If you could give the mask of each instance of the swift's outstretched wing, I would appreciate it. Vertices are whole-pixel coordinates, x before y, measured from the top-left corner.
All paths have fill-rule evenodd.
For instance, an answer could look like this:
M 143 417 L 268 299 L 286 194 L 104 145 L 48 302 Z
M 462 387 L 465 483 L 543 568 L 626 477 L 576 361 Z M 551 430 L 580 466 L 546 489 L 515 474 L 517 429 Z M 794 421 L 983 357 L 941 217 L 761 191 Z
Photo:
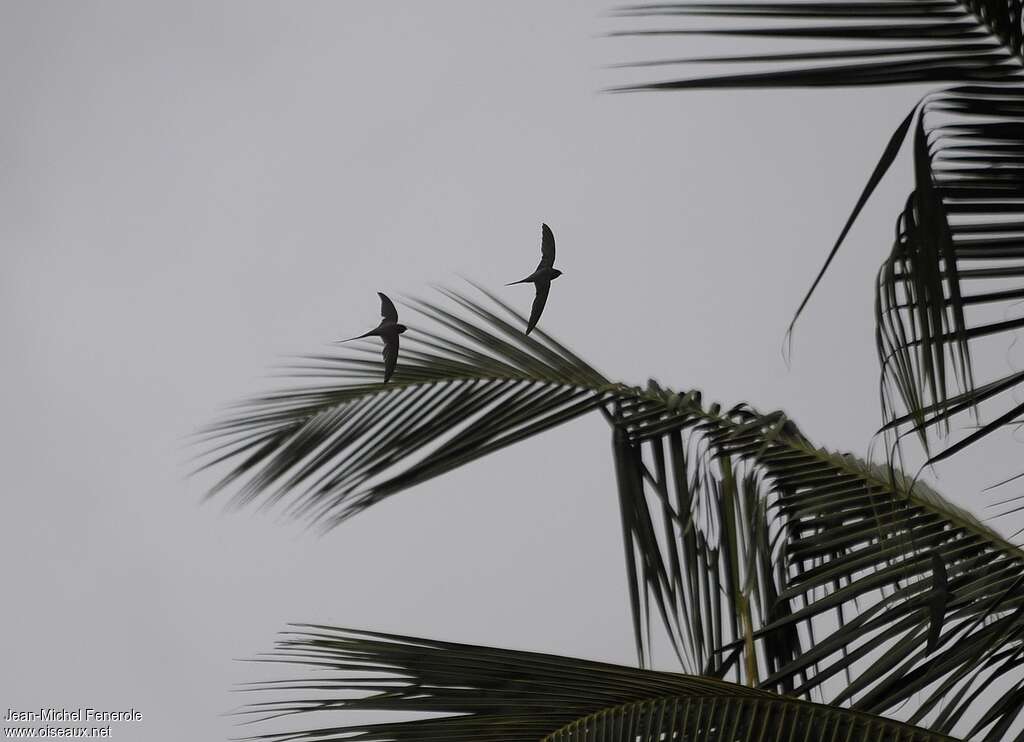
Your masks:
M 378 295 L 381 300 L 381 315 L 383 319 L 393 322 L 397 322 L 398 318 L 398 314 L 394 304 L 385 294 L 378 292 Z
M 394 372 L 397 362 L 399 347 L 399 335 L 395 334 L 384 338 L 384 344 L 382 354 L 385 366 L 384 377 L 384 384 L 389 381 Z
M 555 260 L 555 242 L 553 234 L 550 228 L 546 224 L 542 224 L 542 258 L 538 266 L 538 270 L 544 268 L 552 268 Z
M 550 288 L 550 281 L 535 281 L 536 294 L 531 312 L 526 333 L 528 335 L 536 325 L 544 309 L 548 296 Z

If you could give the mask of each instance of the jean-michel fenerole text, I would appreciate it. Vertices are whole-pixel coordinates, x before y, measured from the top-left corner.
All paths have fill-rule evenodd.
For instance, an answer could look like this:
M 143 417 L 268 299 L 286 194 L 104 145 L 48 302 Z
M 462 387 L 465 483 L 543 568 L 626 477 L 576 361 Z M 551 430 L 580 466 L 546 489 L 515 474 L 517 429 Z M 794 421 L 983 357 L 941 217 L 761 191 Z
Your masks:
M 41 708 L 36 710 L 22 711 L 9 708 L 4 718 L 5 722 L 42 722 L 55 721 L 100 722 L 123 721 L 142 721 L 142 713 L 133 708 L 127 710 L 109 711 L 92 708 L 79 708 L 75 709 L 57 708 Z

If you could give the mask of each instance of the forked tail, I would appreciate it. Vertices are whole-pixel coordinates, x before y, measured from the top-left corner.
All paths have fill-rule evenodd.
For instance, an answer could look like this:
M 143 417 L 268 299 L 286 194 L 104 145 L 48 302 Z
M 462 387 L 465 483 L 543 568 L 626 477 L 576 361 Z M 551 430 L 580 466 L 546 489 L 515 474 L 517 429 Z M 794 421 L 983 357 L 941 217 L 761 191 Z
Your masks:
M 362 335 L 346 339 L 334 341 L 334 342 L 339 343 L 348 342 L 353 340 L 365 338 L 370 336 L 374 334 L 372 330 Z

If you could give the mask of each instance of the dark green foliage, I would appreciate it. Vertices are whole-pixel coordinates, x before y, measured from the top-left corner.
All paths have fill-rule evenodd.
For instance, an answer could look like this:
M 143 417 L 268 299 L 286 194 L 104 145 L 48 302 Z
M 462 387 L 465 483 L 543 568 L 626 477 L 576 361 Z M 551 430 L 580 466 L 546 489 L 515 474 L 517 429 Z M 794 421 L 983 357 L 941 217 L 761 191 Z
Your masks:
M 618 12 L 623 19 L 657 19 L 658 27 L 640 26 L 613 34 L 617 36 L 666 36 L 684 38 L 699 35 L 732 37 L 730 51 L 735 47 L 737 38 L 759 37 L 785 40 L 790 44 L 816 40 L 821 46 L 757 54 L 734 54 L 706 57 L 681 57 L 642 62 L 621 66 L 648 67 L 704 63 L 739 65 L 754 69 L 725 75 L 681 77 L 614 88 L 619 91 L 757 87 L 808 87 L 886 85 L 929 82 L 993 82 L 1013 79 L 1021 73 L 1020 1 L 975 3 L 934 0 L 884 0 L 869 2 L 815 2 L 669 3 L 628 6 Z M 721 26 L 693 27 L 690 22 L 696 18 L 725 19 Z
M 293 663 L 316 671 L 309 678 L 253 684 L 255 690 L 293 698 L 253 704 L 245 712 L 261 718 L 349 711 L 420 712 L 436 716 L 388 723 L 352 723 L 253 736 L 271 742 L 351 741 L 357 742 L 540 742 L 684 739 L 693 742 L 738 742 L 769 739 L 784 742 L 828 739 L 881 742 L 947 742 L 951 737 L 841 709 L 789 699 L 715 679 L 641 670 L 579 659 L 320 626 L 298 626 L 281 639 L 268 661 Z
M 922 104 L 913 145 L 915 187 L 897 224 L 897 237 L 891 254 L 880 270 L 877 295 L 878 341 L 884 383 L 883 398 L 889 428 L 923 433 L 937 427 L 947 434 L 950 421 L 974 411 L 980 403 L 991 402 L 1002 407 L 1001 414 L 931 457 L 933 462 L 946 458 L 1018 417 L 1024 408 L 1013 396 L 1024 375 L 1012 370 L 976 385 L 971 362 L 970 345 L 986 337 L 1002 335 L 1009 341 L 1024 321 L 1008 315 L 1024 294 L 1024 88 L 967 86 L 932 95 Z
M 914 189 L 897 220 L 895 246 L 879 271 L 876 302 L 878 351 L 881 363 L 884 430 L 918 434 L 934 463 L 1024 416 L 1024 406 L 1014 396 L 1024 376 L 1015 370 L 976 385 L 970 349 L 982 338 L 1009 335 L 1024 325 L 1024 319 L 1008 315 L 1024 295 L 1024 96 L 1021 0 L 985 1 L 884 0 L 880 2 L 817 2 L 671 3 L 630 6 L 619 11 L 622 18 L 655 18 L 672 28 L 624 31 L 617 35 L 690 35 L 763 36 L 795 43 L 811 39 L 831 39 L 831 49 L 665 60 L 623 66 L 709 63 L 754 65 L 754 72 L 677 79 L 626 86 L 618 90 L 803 86 L 834 86 L 945 82 L 974 83 L 927 95 L 898 127 L 827 259 L 795 313 L 799 317 L 865 203 L 890 166 L 911 129 Z M 996 408 L 995 416 L 932 455 L 933 436 L 948 437 L 952 422 L 964 415 L 976 415 L 986 401 Z M 692 28 L 685 23 L 695 17 L 716 17 L 729 21 L 721 28 Z M 744 19 L 757 21 L 753 27 L 731 25 Z M 870 42 L 869 46 L 848 47 L 849 41 Z
M 920 482 L 913 483 L 898 472 L 814 447 L 782 413 L 761 416 L 743 404 L 726 412 L 701 406 L 699 394 L 650 389 L 621 404 L 615 420 L 619 487 L 633 550 L 634 617 L 638 630 L 649 623 L 643 611 L 650 605 L 662 615 L 686 667 L 789 694 L 821 693 L 832 702 L 876 713 L 891 712 L 910 699 L 920 703 L 910 720 L 947 733 L 969 708 L 985 708 L 998 723 L 1013 724 L 1023 708 L 976 690 L 1001 677 L 1015 688 L 1024 684 L 1024 612 L 1024 553 Z M 1003 732 L 974 728 L 994 742 Z
M 373 357 L 377 349 L 311 357 L 290 368 L 297 377 L 321 382 L 268 395 L 243 403 L 229 418 L 204 430 L 203 439 L 211 445 L 204 468 L 232 460 L 233 466 L 211 490 L 211 495 L 230 486 L 238 487 L 232 501 L 237 507 L 259 500 L 266 506 L 290 497 L 289 513 L 329 528 L 383 498 L 515 442 L 599 408 L 608 383 L 599 373 L 540 331 L 529 337 L 517 326 L 457 294 L 448 292 L 453 301 L 483 322 L 476 324 L 432 303 L 414 302 L 413 307 L 434 323 L 431 331 L 415 328 L 404 336 L 401 358 L 390 384 L 379 383 L 384 365 Z
M 983 691 L 998 677 L 1023 687 L 1024 553 L 920 483 L 913 483 L 897 472 L 815 447 L 784 413 L 761 414 L 747 406 L 705 405 L 699 392 L 675 393 L 651 381 L 645 389 L 610 383 L 571 351 L 540 332 L 528 339 L 516 330 L 523 318 L 513 314 L 511 323 L 466 296 L 448 292 L 469 319 L 430 304 L 420 308 L 442 328 L 407 333 L 430 345 L 431 353 L 412 355 L 389 386 L 358 383 L 362 375 L 378 375 L 380 361 L 338 355 L 316 369 L 322 380 L 313 414 L 291 414 L 273 422 L 296 439 L 318 436 L 325 441 L 388 440 L 387 463 L 400 469 L 397 474 L 376 468 L 384 484 L 374 484 L 352 461 L 357 454 L 326 456 L 283 437 L 260 453 L 275 471 L 303 473 L 300 481 L 353 481 L 367 488 L 352 500 L 357 508 L 586 411 L 600 409 L 610 424 L 635 629 L 641 658 L 650 646 L 652 617 L 664 625 L 685 671 L 757 684 L 768 690 L 809 698 L 820 697 L 875 713 L 893 710 L 910 698 L 921 702 L 912 719 L 946 733 L 969 708 L 990 715 L 977 729 L 998 741 L 1000 725 L 1013 723 L 1022 708 Z M 375 417 L 344 412 L 422 386 L 425 395 L 447 384 L 472 403 L 474 388 L 536 385 L 544 393 L 519 398 L 512 416 L 506 406 L 485 408 L 470 422 L 446 412 L 445 403 L 408 401 L 404 413 Z M 242 485 L 247 499 L 288 497 L 289 489 L 244 461 L 257 476 Z M 247 430 L 267 415 L 262 401 L 234 418 L 229 429 Z M 346 493 L 322 494 L 337 517 L 354 512 Z M 441 437 L 443 442 L 418 463 L 406 464 L 414 452 Z M 309 399 L 304 389 L 265 397 L 274 400 Z M 494 345 L 490 353 L 466 351 L 468 339 Z M 307 488 L 291 495 L 301 504 L 312 498 Z

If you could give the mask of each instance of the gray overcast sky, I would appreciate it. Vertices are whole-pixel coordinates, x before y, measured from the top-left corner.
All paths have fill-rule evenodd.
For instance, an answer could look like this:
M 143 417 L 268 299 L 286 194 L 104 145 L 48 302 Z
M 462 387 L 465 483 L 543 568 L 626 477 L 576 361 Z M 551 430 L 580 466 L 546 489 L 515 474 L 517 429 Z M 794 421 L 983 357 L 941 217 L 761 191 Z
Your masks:
M 188 480 L 186 437 L 237 398 L 273 385 L 264 375 L 284 355 L 322 350 L 326 341 L 359 333 L 377 319 L 376 291 L 422 295 L 462 273 L 493 287 L 518 278 L 537 260 L 540 221 L 553 225 L 563 271 L 542 324 L 615 380 L 703 389 L 711 398 L 785 410 L 819 443 L 863 453 L 879 419 L 871 289 L 910 179 L 904 160 L 885 183 L 798 330 L 791 371 L 779 355 L 784 329 L 888 137 L 922 90 L 727 92 L 606 96 L 598 91 L 627 78 L 602 66 L 667 48 L 600 36 L 614 26 L 599 2 L 61 2 L 8 0 L 0 5 L 0 305 L 5 513 L 3 518 L 0 707 L 137 707 L 144 721 L 115 727 L 115 738 L 161 742 L 237 735 L 232 721 L 219 715 L 239 703 L 231 684 L 253 678 L 252 666 L 233 661 L 267 649 L 286 621 L 317 621 L 632 663 L 633 659 L 607 429 L 598 417 L 585 418 L 393 498 L 321 539 L 271 515 L 198 505 L 206 480 Z M 1020 448 L 1004 440 L 963 456 L 940 471 L 939 491 L 981 513 L 981 489 L 1019 462 Z M 498 290 L 526 311 L 531 291 L 522 286 Z M 534 466 L 549 449 L 560 452 L 557 469 Z

